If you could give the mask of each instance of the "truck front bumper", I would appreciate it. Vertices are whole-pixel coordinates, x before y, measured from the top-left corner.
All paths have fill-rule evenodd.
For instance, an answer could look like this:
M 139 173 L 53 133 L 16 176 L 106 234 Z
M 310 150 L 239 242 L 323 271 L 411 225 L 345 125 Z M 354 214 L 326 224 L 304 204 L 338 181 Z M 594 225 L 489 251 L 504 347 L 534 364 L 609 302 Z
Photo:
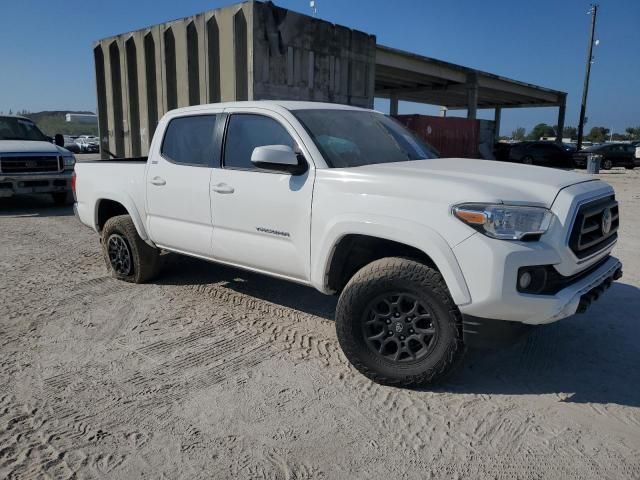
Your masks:
M 0 197 L 10 197 L 15 195 L 30 194 L 40 194 L 71 191 L 71 184 L 72 170 L 59 173 L 54 173 L 32 174 L 4 176 L 0 173 Z
M 536 294 L 519 292 L 517 288 L 517 272 L 520 267 L 543 265 L 557 265 L 561 261 L 556 251 L 542 242 L 506 242 L 493 240 L 478 234 L 475 238 L 467 240 L 454 249 L 456 256 L 461 267 L 471 295 L 471 303 L 459 306 L 462 315 L 469 318 L 512 321 L 530 325 L 548 324 L 584 311 L 593 301 L 597 300 L 612 283 L 622 276 L 622 264 L 617 258 L 608 255 L 610 248 L 589 264 L 585 265 L 554 294 Z

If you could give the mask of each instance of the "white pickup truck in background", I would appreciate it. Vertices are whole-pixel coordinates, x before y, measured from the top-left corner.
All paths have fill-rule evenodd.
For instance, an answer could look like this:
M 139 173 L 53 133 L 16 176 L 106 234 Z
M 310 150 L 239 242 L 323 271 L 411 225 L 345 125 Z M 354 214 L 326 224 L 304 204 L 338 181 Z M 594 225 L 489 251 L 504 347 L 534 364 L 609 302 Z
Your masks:
M 0 120 L 0 197 L 10 197 L 23 194 L 50 194 L 57 205 L 70 205 L 73 201 L 71 186 L 71 180 L 75 159 L 73 154 L 61 146 L 63 140 L 61 135 L 57 135 L 58 144 L 54 144 L 51 139 L 43 134 L 32 120 L 24 117 L 1 115 Z
M 95 161 L 75 165 L 76 214 L 83 223 L 100 233 L 107 265 L 115 277 L 132 282 L 146 282 L 158 274 L 160 249 L 168 250 L 254 271 L 314 287 L 323 293 L 340 295 L 336 315 L 337 337 L 347 357 L 358 370 L 377 382 L 396 385 L 419 385 L 443 379 L 459 362 L 467 346 L 485 343 L 487 339 L 513 337 L 527 326 L 553 322 L 582 311 L 622 274 L 621 262 L 610 254 L 616 242 L 620 218 L 614 192 L 608 184 L 588 176 L 539 167 L 466 159 L 438 159 L 424 143 L 390 118 L 373 111 L 331 104 L 300 102 L 240 102 L 192 107 L 171 111 L 160 120 L 146 160 Z

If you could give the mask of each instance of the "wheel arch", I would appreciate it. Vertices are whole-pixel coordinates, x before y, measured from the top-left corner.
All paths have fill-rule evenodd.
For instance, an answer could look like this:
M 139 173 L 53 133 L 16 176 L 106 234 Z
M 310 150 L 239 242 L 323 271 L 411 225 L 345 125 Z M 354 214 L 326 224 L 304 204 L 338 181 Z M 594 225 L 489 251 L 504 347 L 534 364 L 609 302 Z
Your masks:
M 94 215 L 96 232 L 101 233 L 106 222 L 112 217 L 125 214 L 130 216 L 138 234 L 145 242 L 149 242 L 149 238 L 139 213 L 132 199 L 125 196 L 109 195 L 103 195 L 96 202 Z
M 439 271 L 444 279 L 455 303 L 460 306 L 471 302 L 471 298 L 464 277 L 452 250 L 444 239 L 435 231 L 425 226 L 401 220 L 390 222 L 388 218 L 384 224 L 373 221 L 361 222 L 347 222 L 335 224 L 320 242 L 322 248 L 312 260 L 312 285 L 326 293 L 334 293 L 339 291 L 353 274 L 363 266 L 381 258 L 393 256 L 401 256 L 415 259 Z

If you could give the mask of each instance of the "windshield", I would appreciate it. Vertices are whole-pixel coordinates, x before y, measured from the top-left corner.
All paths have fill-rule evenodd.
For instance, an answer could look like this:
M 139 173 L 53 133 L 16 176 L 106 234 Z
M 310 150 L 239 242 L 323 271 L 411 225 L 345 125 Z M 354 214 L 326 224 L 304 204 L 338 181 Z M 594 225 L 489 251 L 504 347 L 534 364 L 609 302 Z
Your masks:
M 31 120 L 15 117 L 0 117 L 0 140 L 16 140 L 39 141 L 47 141 L 47 138 Z
M 368 111 L 328 109 L 311 109 L 307 110 L 297 110 L 292 112 L 304 126 L 323 155 L 329 166 L 335 168 L 360 166 L 365 165 L 437 158 L 437 155 L 433 149 L 394 120 L 382 114 Z

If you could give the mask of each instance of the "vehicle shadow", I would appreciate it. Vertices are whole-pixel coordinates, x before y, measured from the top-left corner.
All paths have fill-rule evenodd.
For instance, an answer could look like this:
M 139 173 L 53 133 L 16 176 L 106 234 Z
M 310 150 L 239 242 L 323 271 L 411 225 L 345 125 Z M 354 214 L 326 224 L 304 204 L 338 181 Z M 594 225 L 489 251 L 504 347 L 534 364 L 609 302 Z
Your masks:
M 324 295 L 312 288 L 235 268 L 209 262 L 190 257 L 170 253 L 163 256 L 162 275 L 154 282 L 163 285 L 219 285 L 237 292 L 328 320 L 333 320 L 337 297 Z
M 557 394 L 563 402 L 613 404 L 640 407 L 640 289 L 628 284 L 616 282 L 608 292 L 585 313 L 548 325 L 536 328 L 527 338 L 506 348 L 491 350 L 469 350 L 463 367 L 448 383 L 436 390 L 449 392 L 500 395 Z
M 57 206 L 53 201 L 50 196 L 46 194 L 40 195 L 23 195 L 6 198 L 0 198 L 0 217 L 46 217 L 69 216 L 73 216 L 73 210 L 71 206 Z
M 640 289 L 617 281 L 601 300 L 593 304 L 587 313 L 534 329 L 530 335 L 516 344 L 491 350 L 469 349 L 462 368 L 445 384 L 429 391 L 497 395 L 557 395 L 563 402 L 584 403 L 609 403 L 640 407 L 640 294 Z M 162 274 L 155 283 L 165 285 L 218 285 L 249 296 L 329 320 L 334 318 L 337 297 L 324 295 L 311 288 L 245 271 L 175 254 L 166 254 Z

